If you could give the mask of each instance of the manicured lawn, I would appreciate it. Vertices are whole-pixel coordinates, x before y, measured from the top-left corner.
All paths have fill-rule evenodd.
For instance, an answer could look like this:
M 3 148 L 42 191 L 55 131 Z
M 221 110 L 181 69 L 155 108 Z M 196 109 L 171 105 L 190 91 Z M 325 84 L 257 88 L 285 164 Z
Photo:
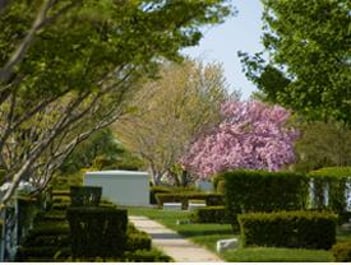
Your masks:
M 232 238 L 234 237 L 239 238 L 239 234 L 233 234 L 230 225 L 224 224 L 185 224 L 177 225 L 177 220 L 189 220 L 190 213 L 186 211 L 176 212 L 178 211 L 167 211 L 154 208 L 137 208 L 132 207 L 128 208 L 128 215 L 135 215 L 146 216 L 163 224 L 169 228 L 174 230 L 185 237 L 194 242 L 205 247 L 214 252 L 216 252 L 216 243 L 218 239 Z M 262 248 L 245 248 L 224 252 L 220 255 L 223 260 L 230 262 L 314 262 L 329 262 L 333 261 L 333 257 L 331 251 L 317 250 L 296 249 L 274 248 Z M 351 240 L 351 233 L 342 232 L 338 231 L 337 236 L 337 241 Z
M 329 262 L 333 261 L 333 257 L 331 253 L 332 252 L 321 250 L 291 249 L 281 248 L 245 248 L 232 251 L 228 251 L 224 252 L 222 256 L 226 261 L 237 262 Z

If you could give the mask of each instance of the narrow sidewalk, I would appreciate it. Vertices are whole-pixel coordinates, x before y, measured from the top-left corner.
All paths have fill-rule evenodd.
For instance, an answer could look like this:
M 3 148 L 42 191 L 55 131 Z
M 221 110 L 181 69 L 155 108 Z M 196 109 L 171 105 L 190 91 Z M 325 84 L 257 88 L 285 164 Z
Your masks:
M 133 223 L 140 230 L 144 231 L 149 234 L 152 238 L 152 244 L 156 247 L 164 252 L 173 258 L 175 262 L 225 262 L 218 257 L 218 256 L 207 250 L 197 245 L 182 237 L 174 231 L 169 229 L 162 225 L 143 216 L 129 216 L 129 221 Z

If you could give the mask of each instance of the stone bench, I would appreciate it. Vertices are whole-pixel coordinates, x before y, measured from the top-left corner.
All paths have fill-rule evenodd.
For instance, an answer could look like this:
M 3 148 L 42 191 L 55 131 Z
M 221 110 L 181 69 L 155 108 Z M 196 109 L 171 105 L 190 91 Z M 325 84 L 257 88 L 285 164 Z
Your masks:
M 172 202 L 172 203 L 170 202 L 168 203 L 163 203 L 163 208 L 164 210 L 168 210 L 181 211 L 182 209 L 182 204 L 180 203 Z
M 200 208 L 202 208 L 206 207 L 206 203 L 197 203 L 189 202 L 188 206 L 188 210 L 190 211 Z
M 239 240 L 236 238 L 231 238 L 233 239 L 228 239 L 218 240 L 216 244 L 216 249 L 219 254 L 225 250 L 231 249 L 235 249 L 239 247 Z

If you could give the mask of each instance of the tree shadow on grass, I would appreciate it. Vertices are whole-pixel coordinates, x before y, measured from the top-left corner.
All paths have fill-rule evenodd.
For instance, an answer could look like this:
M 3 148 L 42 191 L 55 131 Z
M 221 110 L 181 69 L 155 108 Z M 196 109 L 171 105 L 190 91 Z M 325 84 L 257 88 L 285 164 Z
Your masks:
M 179 231 L 179 235 L 180 234 L 186 237 L 207 236 L 212 235 L 225 235 L 232 234 L 234 235 L 233 231 L 230 229 L 224 229 L 218 230 L 214 229 L 212 230 L 205 230 L 199 231 L 193 230 Z

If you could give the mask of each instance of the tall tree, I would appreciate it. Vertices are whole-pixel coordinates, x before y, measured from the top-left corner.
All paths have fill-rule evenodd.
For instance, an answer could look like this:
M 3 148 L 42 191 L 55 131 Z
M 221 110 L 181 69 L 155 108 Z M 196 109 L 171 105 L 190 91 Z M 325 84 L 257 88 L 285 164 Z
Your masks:
M 305 122 L 303 123 L 299 122 L 298 126 L 301 136 L 297 142 L 295 147 L 297 158 L 297 162 L 294 166 L 294 169 L 299 171 L 306 172 L 324 167 L 333 166 L 351 166 L 351 131 L 343 122 L 329 121 L 327 122 L 315 121 L 313 122 Z
M 136 111 L 126 118 L 116 123 L 116 130 L 118 137 L 126 146 L 130 150 L 135 152 L 141 156 L 149 167 L 154 183 L 159 183 L 162 177 L 166 175 L 173 176 L 176 184 L 183 185 L 179 174 L 173 174 L 175 165 L 193 137 L 204 127 L 218 122 L 220 103 L 228 97 L 222 67 L 217 64 L 204 65 L 195 61 L 186 61 L 181 64 L 165 63 L 160 73 L 159 79 L 146 82 L 133 100 Z
M 201 178 L 207 179 L 220 172 L 233 169 L 262 169 L 274 171 L 278 170 L 294 162 L 295 158 L 294 147 L 294 141 L 297 139 L 298 133 L 295 129 L 289 127 L 287 123 L 290 116 L 290 112 L 279 106 L 269 106 L 258 101 L 238 102 L 240 101 L 229 101 L 222 105 L 222 120 L 219 124 L 207 131 L 202 132 L 192 144 L 182 159 L 182 163 L 185 168 L 196 175 Z
M 241 54 L 244 65 L 245 71 L 249 78 L 255 82 L 260 90 L 264 92 L 266 99 L 297 111 L 307 117 L 315 119 L 325 119 L 332 118 L 349 123 L 351 122 L 351 30 L 351 2 L 347 0 L 311 0 L 307 1 L 301 0 L 262 0 L 264 7 L 263 19 L 264 25 L 264 31 L 262 39 L 265 48 L 264 53 L 258 53 L 253 56 Z
M 201 26 L 220 23 L 229 12 L 229 8 L 224 0 L 208 1 L 117 1 L 107 0 L 69 1 L 44 0 L 32 1 L 2 1 L 0 7 L 0 106 L 0 162 L 7 169 L 6 179 L 12 183 L 11 187 L 1 199 L 3 205 L 10 199 L 20 180 L 36 175 L 42 177 L 41 185 L 45 186 L 54 172 L 71 152 L 77 144 L 99 129 L 109 125 L 128 111 L 124 103 L 133 92 L 137 79 L 142 75 L 154 73 L 161 58 L 180 59 L 179 52 L 180 48 L 197 44 L 201 36 Z

